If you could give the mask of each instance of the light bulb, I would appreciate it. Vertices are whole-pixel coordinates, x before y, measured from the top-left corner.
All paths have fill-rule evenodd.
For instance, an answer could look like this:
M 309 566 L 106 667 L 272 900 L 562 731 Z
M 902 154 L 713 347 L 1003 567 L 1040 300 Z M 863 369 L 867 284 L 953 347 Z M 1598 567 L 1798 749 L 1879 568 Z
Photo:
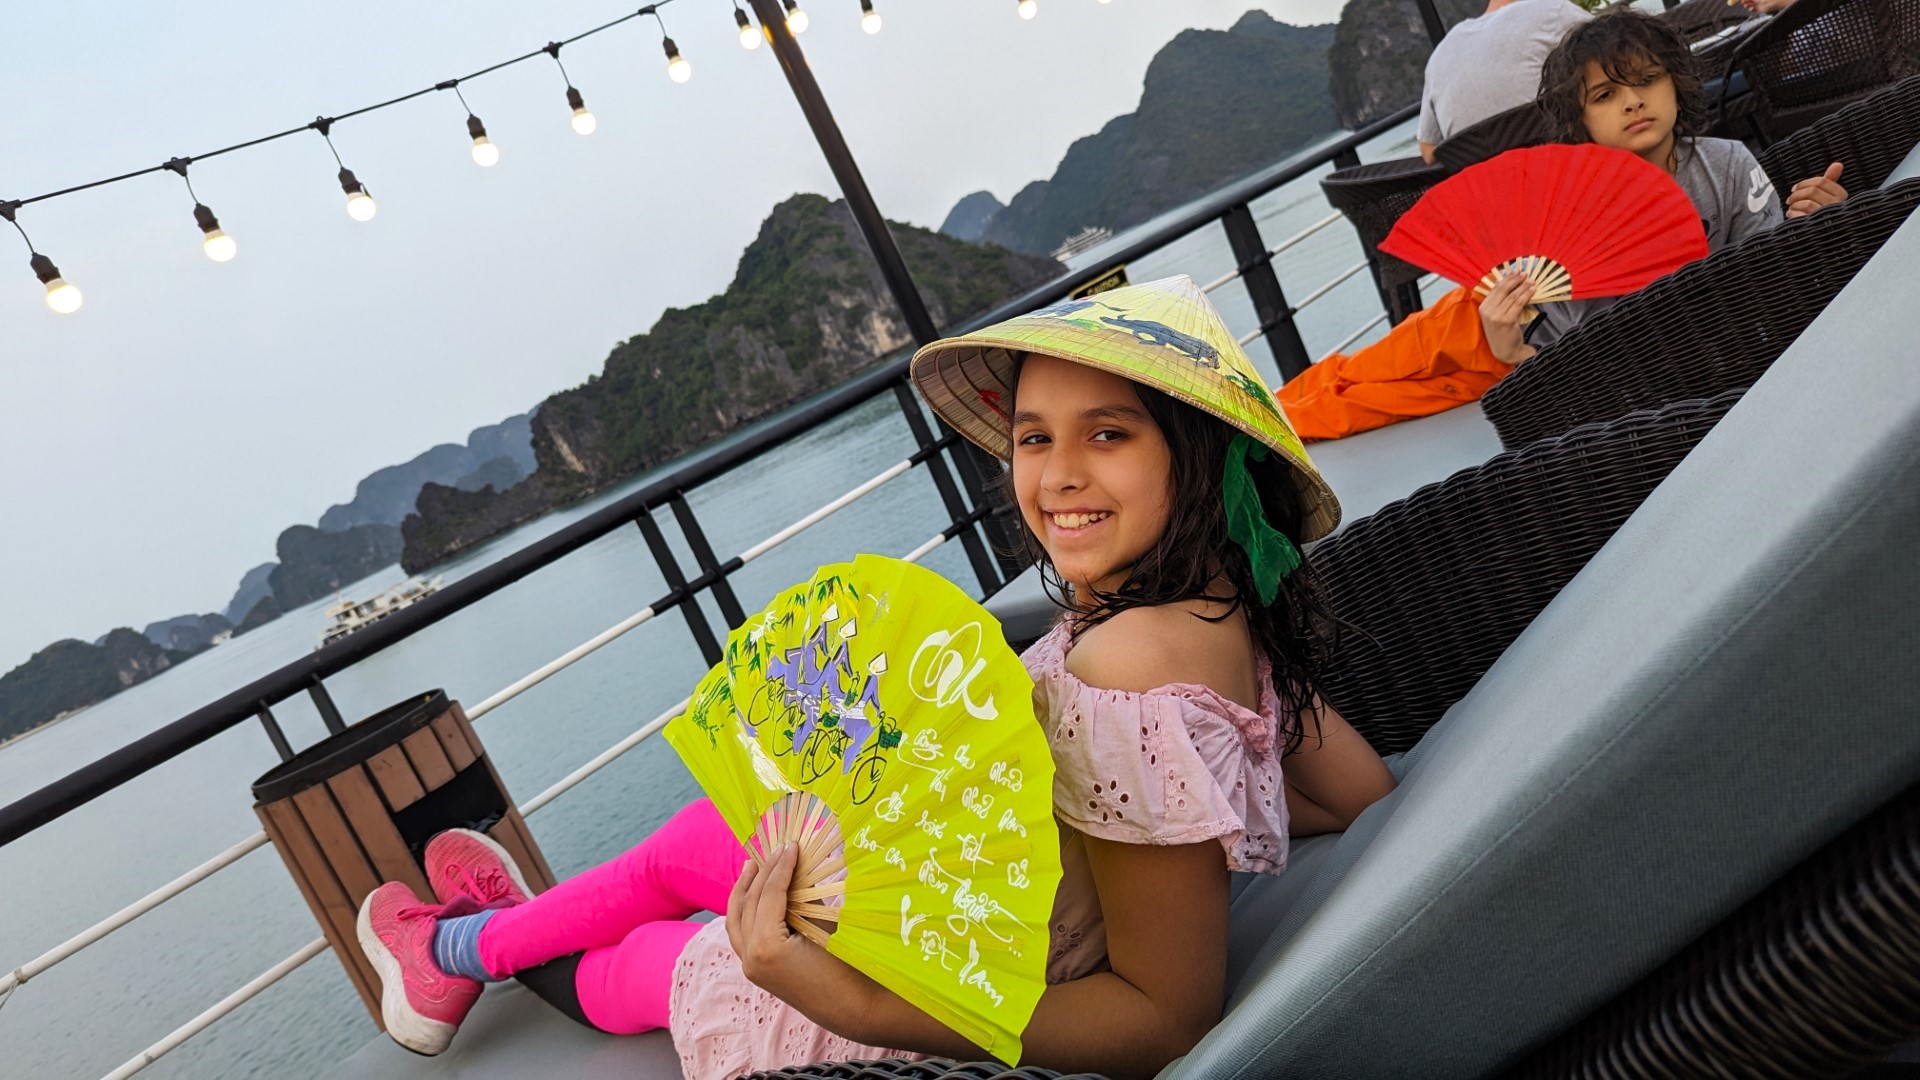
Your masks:
M 346 204 L 347 214 L 355 221 L 364 222 L 372 220 L 377 212 L 377 205 L 369 194 L 363 191 L 359 191 L 349 194 Z
M 1038 7 L 1037 0 L 1020 0 L 1018 7 L 1018 12 L 1021 18 L 1027 20 L 1031 20 L 1036 16 Z
M 668 37 L 663 39 L 663 49 L 668 59 L 667 72 L 673 82 L 683 84 L 689 81 L 692 75 L 692 66 L 680 53 L 672 39 Z
M 213 261 L 223 263 L 231 260 L 237 253 L 237 244 L 233 239 L 222 231 L 217 220 L 210 209 L 204 205 L 196 203 L 193 216 L 203 233 L 203 250 Z
M 54 311 L 61 314 L 69 314 L 78 310 L 83 305 L 83 296 L 77 288 L 57 278 L 48 283 L 46 301 L 49 307 Z
M 470 114 L 467 121 L 467 127 L 472 138 L 471 155 L 475 163 L 482 167 L 490 167 L 498 163 L 500 155 L 498 147 L 489 140 L 484 126 L 478 117 Z
M 793 0 L 786 0 L 787 17 L 785 21 L 789 32 L 795 36 L 803 34 L 810 24 L 809 15 Z
M 597 119 L 585 106 L 583 97 L 577 89 L 569 85 L 567 89 L 567 100 L 572 109 L 570 124 L 575 133 L 585 136 L 592 134 L 597 128 Z
M 737 26 L 739 43 L 745 49 L 749 51 L 757 49 L 761 45 L 762 35 L 751 23 L 743 10 L 735 8 L 734 13 Z
M 883 25 L 881 17 L 873 8 L 872 0 L 860 0 L 863 13 L 861 24 L 862 28 L 867 34 L 872 35 L 879 33 Z
M 1099 3 L 1103 5 L 1111 3 L 1111 0 L 1098 0 Z
M 203 249 L 206 255 L 215 262 L 223 263 L 231 260 L 237 253 L 237 243 L 220 229 L 216 229 L 206 235 L 203 241 Z
M 84 299 L 78 289 L 63 280 L 58 269 L 47 256 L 36 252 L 30 258 L 30 265 L 39 279 L 46 287 L 46 303 L 56 313 L 69 314 L 79 309 Z

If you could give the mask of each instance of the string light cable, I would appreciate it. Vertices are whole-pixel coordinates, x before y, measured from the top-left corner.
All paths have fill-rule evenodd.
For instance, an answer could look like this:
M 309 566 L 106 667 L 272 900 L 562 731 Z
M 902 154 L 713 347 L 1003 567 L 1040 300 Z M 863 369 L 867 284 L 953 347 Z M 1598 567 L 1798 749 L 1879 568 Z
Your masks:
M 172 158 L 167 162 L 25 198 L 0 201 L 0 217 L 14 225 L 28 245 L 32 270 L 47 289 L 47 305 L 63 314 L 78 310 L 83 300 L 80 291 L 64 279 L 52 260 L 36 249 L 17 219 L 18 212 L 29 205 L 169 170 L 186 179 L 185 166 L 311 131 L 322 134 L 339 167 L 339 181 L 347 197 L 347 211 L 357 221 L 371 221 L 377 209 L 367 188 L 341 160 L 331 138 L 331 127 L 339 122 L 398 105 L 443 89 L 455 89 L 458 96 L 458 85 L 536 57 L 550 56 L 557 61 L 559 48 L 650 14 L 660 23 L 671 79 L 683 83 L 691 76 L 691 68 L 666 32 L 658 10 L 675 0 L 655 0 L 637 10 L 564 39 L 460 77 L 347 112 L 317 118 L 312 122 L 199 154 Z M 202 227 L 204 251 L 221 262 L 217 253 L 237 251 L 237 246 L 222 232 L 217 243 L 213 233 L 221 231 L 210 210 L 201 216 L 204 205 L 196 198 L 195 220 Z M 484 129 L 469 108 L 469 131 L 474 140 L 473 153 L 477 162 L 481 159 Z M 591 117 L 569 83 L 569 104 L 575 107 L 575 131 L 580 130 L 580 115 Z
M 555 62 L 565 82 L 571 129 L 584 136 L 592 133 L 598 124 L 559 57 L 565 46 L 645 16 L 652 16 L 658 25 L 669 78 L 676 83 L 688 83 L 694 70 L 669 33 L 659 10 L 675 0 L 656 0 L 630 13 L 574 35 L 471 73 L 351 111 L 316 118 L 309 123 L 192 156 L 177 156 L 155 165 L 22 199 L 0 200 L 0 217 L 14 226 L 28 246 L 32 271 L 47 289 L 46 302 L 55 312 L 70 313 L 81 308 L 81 291 L 65 280 L 51 259 L 37 250 L 16 216 L 29 205 L 165 171 L 180 176 L 194 201 L 194 219 L 201 231 L 203 251 L 216 262 L 227 262 L 237 254 L 238 244 L 223 230 L 213 212 L 194 193 L 188 165 L 311 131 L 320 133 L 335 161 L 348 215 L 357 222 L 371 221 L 379 210 L 368 188 L 344 162 L 331 137 L 334 125 L 438 91 L 453 90 L 466 113 L 472 160 L 485 168 L 499 161 L 499 150 L 466 100 L 460 85 L 544 54 Z M 756 27 L 736 0 L 732 11 L 742 47 L 756 49 L 769 30 Z M 787 31 L 796 36 L 806 30 L 810 19 L 797 0 L 782 0 Z M 860 0 L 861 27 L 867 34 L 879 33 L 882 23 L 872 0 Z M 1018 0 L 1021 17 L 1031 19 L 1037 11 L 1037 0 Z

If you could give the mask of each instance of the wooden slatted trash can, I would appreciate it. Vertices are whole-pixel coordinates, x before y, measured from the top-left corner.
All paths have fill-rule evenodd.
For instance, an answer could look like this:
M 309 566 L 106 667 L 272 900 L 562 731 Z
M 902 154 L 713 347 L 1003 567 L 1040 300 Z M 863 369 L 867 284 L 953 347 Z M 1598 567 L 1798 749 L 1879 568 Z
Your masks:
M 458 703 L 437 690 L 402 701 L 318 743 L 261 776 L 254 784 L 255 811 L 376 1023 L 380 1024 L 379 979 L 358 945 L 354 920 L 362 900 L 383 881 L 406 882 L 422 899 L 433 899 L 421 860 L 432 835 L 452 827 L 485 831 L 514 858 L 534 893 L 553 886 L 553 875 Z

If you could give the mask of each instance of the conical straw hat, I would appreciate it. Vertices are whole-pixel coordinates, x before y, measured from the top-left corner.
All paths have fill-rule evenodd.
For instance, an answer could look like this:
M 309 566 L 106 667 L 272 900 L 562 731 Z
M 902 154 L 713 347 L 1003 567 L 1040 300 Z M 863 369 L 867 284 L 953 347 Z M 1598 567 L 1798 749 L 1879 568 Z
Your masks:
M 1299 438 L 1213 305 L 1189 277 L 1178 276 L 1058 303 L 972 333 L 928 344 L 914 356 L 912 378 L 935 412 L 964 436 L 1005 461 L 1012 457 L 1009 409 L 1017 361 L 1027 353 L 1038 353 L 1090 366 L 1153 387 L 1213 415 L 1278 452 L 1289 464 L 1303 506 L 1302 544 L 1331 533 L 1341 519 L 1338 500 L 1311 462 Z

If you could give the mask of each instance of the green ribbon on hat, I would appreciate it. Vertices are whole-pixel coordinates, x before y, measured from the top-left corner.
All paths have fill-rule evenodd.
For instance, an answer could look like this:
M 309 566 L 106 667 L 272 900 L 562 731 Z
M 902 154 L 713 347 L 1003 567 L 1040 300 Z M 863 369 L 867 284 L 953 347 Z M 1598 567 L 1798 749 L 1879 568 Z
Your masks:
M 1263 605 L 1271 605 L 1277 596 L 1280 582 L 1301 565 L 1301 553 L 1292 541 L 1268 522 L 1256 487 L 1246 461 L 1249 452 L 1256 461 L 1266 460 L 1270 448 L 1245 434 L 1237 434 L 1228 447 L 1223 478 L 1223 503 L 1227 518 L 1229 538 L 1241 546 L 1248 558 L 1257 592 Z

